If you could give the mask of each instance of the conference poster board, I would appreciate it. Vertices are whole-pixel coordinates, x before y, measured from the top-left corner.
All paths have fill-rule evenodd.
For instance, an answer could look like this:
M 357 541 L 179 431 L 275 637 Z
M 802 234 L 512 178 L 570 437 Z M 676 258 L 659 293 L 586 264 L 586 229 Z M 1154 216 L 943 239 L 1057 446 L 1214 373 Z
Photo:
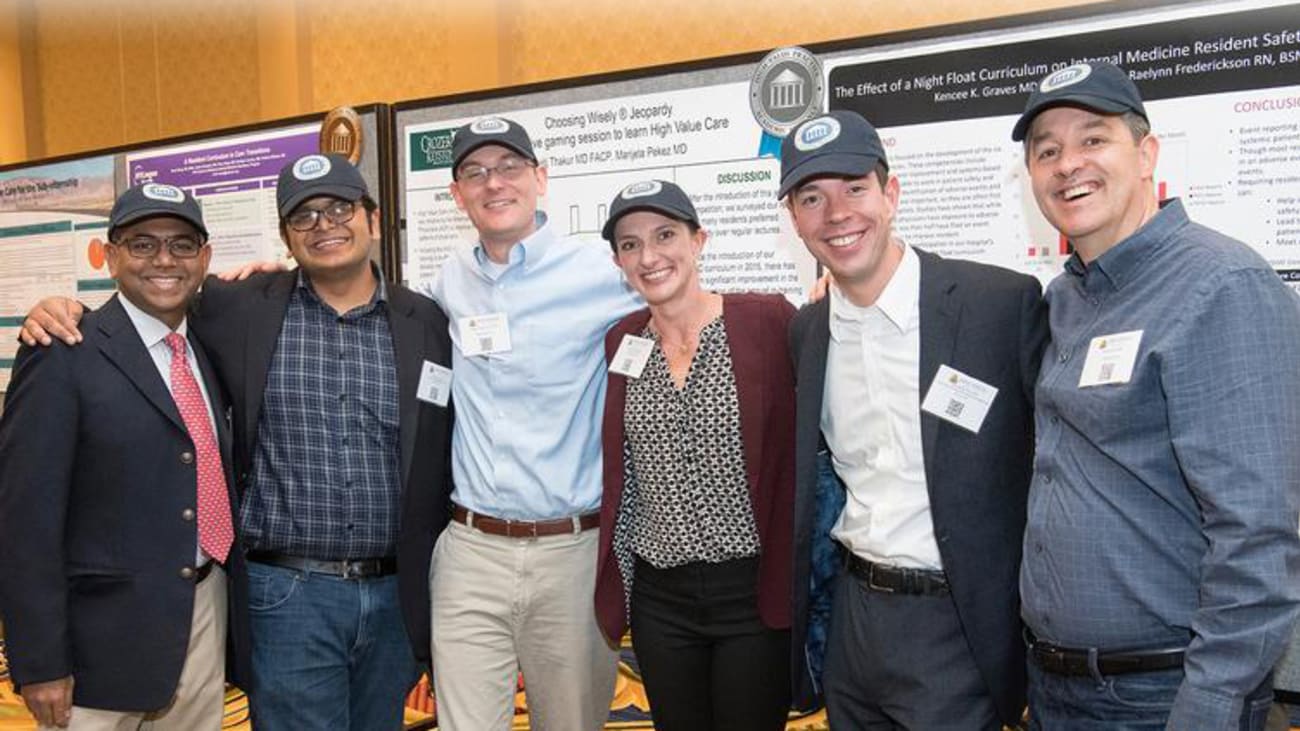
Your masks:
M 63 157 L 0 167 L 0 394 L 6 390 L 19 344 L 16 337 L 27 310 L 44 296 L 70 296 L 93 308 L 105 303 L 116 290 L 103 258 L 108 216 L 116 196 L 133 184 L 153 182 L 175 185 L 191 192 L 201 204 L 214 251 L 209 272 L 221 272 L 251 261 L 272 260 L 291 263 L 279 234 L 274 185 L 280 168 L 293 157 L 319 151 L 323 115 L 316 114 Z M 371 104 L 356 107 L 363 152 L 357 165 L 381 208 L 385 235 L 391 231 L 395 220 L 388 181 L 390 130 L 385 105 Z M 391 262 L 383 245 L 373 252 L 376 263 L 385 268 Z
M 107 230 L 107 218 L 114 199 L 113 157 L 95 156 L 82 159 L 0 171 L 0 392 L 6 391 L 19 344 L 16 337 L 27 310 L 43 297 L 57 294 L 96 304 L 104 302 L 115 290 L 104 261 L 103 241 Z
M 1147 99 L 1153 128 L 1162 142 L 1157 183 L 1161 197 L 1181 197 L 1194 219 L 1238 237 L 1259 250 L 1294 287 L 1300 281 L 1300 5 L 1274 0 L 1115 6 L 810 46 L 822 64 L 826 108 L 858 110 L 877 125 L 903 190 L 895 229 L 906 242 L 942 255 L 977 260 L 1026 272 L 1046 283 L 1060 272 L 1070 248 L 1040 215 L 1030 192 L 1020 145 L 1009 134 L 1033 86 L 1049 72 L 1086 59 L 1107 58 L 1129 71 Z M 674 180 L 691 194 L 712 237 L 701 259 L 701 275 L 707 289 L 782 292 L 798 304 L 816 271 L 775 196 L 780 169 L 775 147 L 754 118 L 751 80 L 765 71 L 759 55 L 702 68 L 652 70 L 628 79 L 602 77 L 451 100 L 425 100 L 394 105 L 403 221 L 402 278 L 412 283 L 434 276 L 450 251 L 475 243 L 474 231 L 449 194 L 451 132 L 462 123 L 487 114 L 509 116 L 529 130 L 537 153 L 550 169 L 550 189 L 541 204 L 559 233 L 597 237 L 612 197 L 626 184 L 653 177 Z
M 692 196 L 702 223 L 711 235 L 699 262 L 704 286 L 719 291 L 778 291 L 799 302 L 816 275 L 816 263 L 797 240 L 777 199 L 779 160 L 772 154 L 773 142 L 756 121 L 750 106 L 749 69 L 737 67 L 477 101 L 404 110 L 397 104 L 399 179 L 405 225 L 402 253 L 402 279 L 410 284 L 431 279 L 452 250 L 476 243 L 475 231 L 449 194 L 451 135 L 456 128 L 482 115 L 505 115 L 529 129 L 536 153 L 549 170 L 548 190 L 539 205 L 559 234 L 598 239 L 614 195 L 631 183 L 652 179 L 673 180 Z
M 1071 249 L 1041 215 L 1032 197 L 1022 145 L 1009 137 L 1029 93 L 1046 74 L 1076 63 L 1103 58 L 1125 69 L 1141 90 L 1153 130 L 1161 143 L 1155 179 L 1159 198 L 1179 197 L 1193 220 L 1230 234 L 1256 248 L 1292 286 L 1300 286 L 1300 5 L 1269 2 L 1219 2 L 1161 8 L 1076 21 L 1064 26 L 1012 29 L 987 37 L 956 38 L 870 49 L 833 58 L 826 66 L 829 108 L 854 110 L 876 122 L 903 190 L 895 228 L 905 240 L 940 254 L 983 261 L 1034 274 L 1046 283 L 1058 274 Z

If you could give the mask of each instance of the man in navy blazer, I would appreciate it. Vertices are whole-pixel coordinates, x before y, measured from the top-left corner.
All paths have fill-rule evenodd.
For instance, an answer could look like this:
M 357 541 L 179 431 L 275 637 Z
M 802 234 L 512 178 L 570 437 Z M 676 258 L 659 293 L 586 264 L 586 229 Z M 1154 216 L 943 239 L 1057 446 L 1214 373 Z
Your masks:
M 944 258 L 907 246 L 891 230 L 900 192 L 875 129 L 857 113 L 836 112 L 802 123 L 783 141 L 780 195 L 805 246 L 835 277 L 827 297 L 800 310 L 790 335 L 797 376 L 796 478 L 793 641 L 795 700 L 806 707 L 824 695 L 831 725 L 837 728 L 996 729 L 1019 722 L 1025 701 L 1024 652 L 1018 615 L 1017 581 L 1033 447 L 1032 394 L 1047 328 L 1037 280 L 996 267 Z
M 120 293 L 83 320 L 84 344 L 20 349 L 0 426 L 0 614 L 5 625 L 9 671 L 39 725 L 95 730 L 148 724 L 155 729 L 220 729 L 223 714 L 229 574 L 242 574 L 242 559 L 233 542 L 233 477 L 228 469 L 231 435 L 219 387 L 203 348 L 187 335 L 186 309 L 212 256 L 198 204 L 189 194 L 171 186 L 148 184 L 131 188 L 118 199 L 111 214 L 106 255 Z M 238 600 L 228 628 L 241 664 L 248 656 L 242 604 Z

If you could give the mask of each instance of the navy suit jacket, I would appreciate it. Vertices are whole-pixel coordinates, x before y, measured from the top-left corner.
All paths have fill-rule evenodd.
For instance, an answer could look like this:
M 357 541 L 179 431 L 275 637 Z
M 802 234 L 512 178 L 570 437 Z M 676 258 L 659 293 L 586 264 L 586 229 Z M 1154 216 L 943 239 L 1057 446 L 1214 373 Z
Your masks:
M 917 249 L 920 262 L 920 391 L 917 406 L 943 364 L 1000 389 L 977 435 L 922 411 L 923 458 L 935 537 L 966 640 L 1004 723 L 1014 726 L 1019 720 L 1025 704 L 1025 656 L 1019 617 L 1018 579 L 1033 454 L 1033 391 L 1048 331 L 1040 284 L 1032 277 L 969 261 L 947 260 Z M 829 590 L 838 550 L 830 546 L 828 533 L 844 501 L 843 488 L 830 465 L 820 430 L 829 334 L 829 297 L 801 309 L 792 324 L 790 338 L 797 378 L 796 479 L 792 650 L 795 705 L 806 708 L 817 703 L 828 598 L 809 587 Z
M 0 424 L 0 619 L 4 621 L 10 671 L 17 686 L 74 676 L 74 703 L 86 707 L 126 711 L 152 711 L 164 707 L 174 696 L 189 642 L 195 583 L 181 572 L 194 566 L 197 540 L 196 505 L 197 475 L 193 445 L 171 395 L 117 296 L 98 311 L 87 314 L 80 324 L 84 339 L 80 346 L 23 347 L 19 353 Z M 217 436 L 234 502 L 230 467 L 231 433 L 217 383 L 204 350 L 190 339 L 216 418 Z M 241 600 L 232 594 L 230 636 L 237 664 L 247 663 L 247 637 Z M 243 575 L 241 558 L 233 551 L 227 567 L 231 576 Z
M 406 629 L 417 658 L 427 664 L 431 659 L 429 569 L 434 542 L 450 518 L 450 472 L 451 404 L 443 408 L 415 398 L 424 360 L 451 368 L 451 348 L 446 315 L 433 301 L 398 285 L 389 284 L 387 308 L 398 378 L 401 499 L 397 559 L 400 602 Z M 291 293 L 297 282 L 297 271 L 258 274 L 242 282 L 227 283 L 209 276 L 191 318 L 193 328 L 208 350 L 232 410 L 236 483 L 239 496 L 247 488 L 266 382 Z

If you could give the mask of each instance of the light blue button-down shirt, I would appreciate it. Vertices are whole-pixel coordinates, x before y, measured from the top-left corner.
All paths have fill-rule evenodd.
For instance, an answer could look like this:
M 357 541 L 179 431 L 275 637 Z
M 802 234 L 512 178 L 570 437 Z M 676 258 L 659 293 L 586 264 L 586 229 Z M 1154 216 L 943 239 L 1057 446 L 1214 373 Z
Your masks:
M 492 264 L 481 244 L 452 254 L 435 280 L 419 284 L 418 290 L 437 301 L 448 314 L 454 346 L 452 396 L 455 408 L 452 450 L 454 487 L 452 500 L 472 511 L 502 518 L 534 520 L 562 517 L 597 510 L 601 494 L 600 419 L 606 383 L 603 338 L 611 324 L 641 305 L 639 300 L 612 261 L 610 248 L 602 242 L 557 236 L 540 213 L 537 231 L 512 248 L 506 266 Z M 457 324 L 462 317 L 505 313 L 512 347 L 508 352 L 466 357 Z

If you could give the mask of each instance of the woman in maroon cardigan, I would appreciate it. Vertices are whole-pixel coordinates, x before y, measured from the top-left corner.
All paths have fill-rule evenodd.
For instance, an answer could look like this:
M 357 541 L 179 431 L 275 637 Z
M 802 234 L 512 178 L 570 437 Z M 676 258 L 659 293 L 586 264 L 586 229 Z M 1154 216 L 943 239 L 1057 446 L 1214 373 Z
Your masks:
M 656 728 L 661 731 L 715 729 L 754 731 L 784 728 L 788 709 L 791 541 L 793 486 L 794 381 L 786 332 L 795 309 L 779 295 L 722 295 L 701 289 L 696 259 L 708 238 L 686 193 L 668 181 L 647 181 L 626 187 L 613 201 L 602 235 L 611 242 L 615 261 L 649 306 L 617 323 L 605 337 L 610 369 L 603 424 L 604 485 L 599 560 L 595 599 L 598 619 L 610 643 L 617 643 L 629 625 Z

